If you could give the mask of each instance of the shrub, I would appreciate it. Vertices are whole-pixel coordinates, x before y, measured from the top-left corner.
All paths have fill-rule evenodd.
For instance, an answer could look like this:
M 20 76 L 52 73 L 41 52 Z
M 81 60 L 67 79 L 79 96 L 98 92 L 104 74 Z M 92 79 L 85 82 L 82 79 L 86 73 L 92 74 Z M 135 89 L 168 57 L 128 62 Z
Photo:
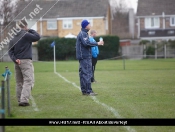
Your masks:
M 55 41 L 56 55 L 56 59 L 59 60 L 72 60 L 76 59 L 76 48 L 75 50 L 76 43 L 76 39 L 68 38 L 61 38 L 55 37 L 57 38 L 49 38 L 40 40 L 37 45 L 38 51 L 39 60 L 42 61 L 48 61 L 53 60 L 53 48 L 50 46 L 53 41 Z M 104 46 L 99 46 L 99 52 L 100 50 L 99 59 L 102 59 L 114 57 L 118 55 L 119 47 L 119 38 L 116 36 L 102 36 L 105 43 Z M 99 41 L 99 37 L 96 37 L 95 40 L 98 41 Z

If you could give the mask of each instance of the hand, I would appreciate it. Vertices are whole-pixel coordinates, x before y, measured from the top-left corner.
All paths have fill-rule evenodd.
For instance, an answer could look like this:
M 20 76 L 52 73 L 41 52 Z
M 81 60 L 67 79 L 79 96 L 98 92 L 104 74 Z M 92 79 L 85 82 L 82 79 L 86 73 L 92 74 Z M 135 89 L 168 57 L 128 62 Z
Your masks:
M 24 27 L 24 28 L 27 32 L 29 30 L 28 27 Z
M 99 40 L 98 45 L 103 45 L 104 43 L 104 41 L 100 41 Z
M 16 62 L 19 66 L 20 64 L 20 60 L 18 59 L 17 58 Z
M 31 33 L 31 29 L 26 30 Z

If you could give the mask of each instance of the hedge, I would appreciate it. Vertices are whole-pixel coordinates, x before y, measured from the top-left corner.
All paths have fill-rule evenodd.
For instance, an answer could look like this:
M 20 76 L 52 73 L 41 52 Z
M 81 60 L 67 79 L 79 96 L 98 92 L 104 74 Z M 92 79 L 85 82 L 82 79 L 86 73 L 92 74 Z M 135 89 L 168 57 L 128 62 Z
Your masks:
M 49 38 L 40 40 L 37 45 L 36 45 L 38 49 L 38 54 L 40 62 L 41 61 L 49 61 L 53 60 L 53 48 L 50 46 L 53 41 L 55 41 L 56 45 L 55 44 L 56 52 L 56 59 L 59 60 L 75 60 L 76 58 L 76 48 L 75 50 L 76 43 L 76 39 L 68 38 L 61 38 L 55 37 L 57 38 Z M 103 59 L 110 58 L 114 57 L 118 55 L 119 47 L 119 38 L 116 36 L 102 36 L 105 43 L 104 46 L 99 46 L 99 52 L 100 50 L 99 59 Z M 98 41 L 99 39 L 99 37 L 96 37 L 95 40 Z
M 104 46 L 98 46 L 99 48 L 99 52 L 98 59 L 106 59 L 115 57 L 119 55 L 119 45 L 120 47 L 119 37 L 115 36 L 102 36 L 104 41 Z M 101 37 L 96 37 L 95 40 L 98 41 L 99 41 L 99 38 Z

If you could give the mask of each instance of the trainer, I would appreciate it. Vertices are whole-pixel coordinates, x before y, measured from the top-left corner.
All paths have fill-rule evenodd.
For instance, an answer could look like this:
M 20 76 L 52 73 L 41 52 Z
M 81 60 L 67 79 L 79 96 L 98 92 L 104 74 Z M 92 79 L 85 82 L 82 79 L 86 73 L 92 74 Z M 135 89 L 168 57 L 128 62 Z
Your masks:
M 95 46 L 91 48 L 92 54 L 92 70 L 93 74 L 91 75 L 93 75 L 91 79 L 91 82 L 94 83 L 96 82 L 94 75 L 95 69 L 97 63 L 97 59 L 99 52 L 98 46 Z M 90 33 L 90 38 L 89 36 L 90 42 L 96 42 L 94 38 L 95 36 L 96 38 L 96 31 L 95 30 L 91 30 Z
M 26 21 L 24 20 L 22 20 L 18 22 L 18 26 L 20 30 L 9 43 L 9 51 L 8 53 L 10 57 L 15 64 L 15 70 L 16 88 L 16 93 L 19 106 L 29 106 L 29 100 L 31 93 L 32 88 L 34 85 L 34 70 L 32 62 L 32 42 L 38 41 L 40 39 L 40 35 L 35 31 L 27 28 L 28 25 Z
M 91 59 L 92 59 L 91 47 L 93 47 L 99 45 L 103 45 L 104 42 L 103 41 L 97 42 L 90 42 L 89 39 L 88 31 L 89 31 L 91 27 L 90 23 L 86 20 L 83 20 L 81 24 L 81 26 L 82 28 L 77 37 L 76 46 L 76 57 L 79 61 L 79 71 L 80 83 L 82 95 L 88 95 L 93 96 L 97 95 L 97 94 L 93 92 L 91 85 L 92 69 L 92 63 Z

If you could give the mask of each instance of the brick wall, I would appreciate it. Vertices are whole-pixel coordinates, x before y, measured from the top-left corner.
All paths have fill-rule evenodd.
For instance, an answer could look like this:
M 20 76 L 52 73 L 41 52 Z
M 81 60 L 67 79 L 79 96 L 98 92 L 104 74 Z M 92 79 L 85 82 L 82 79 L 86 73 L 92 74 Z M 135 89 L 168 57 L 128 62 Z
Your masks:
M 63 22 L 62 20 L 58 20 L 57 23 L 57 29 L 55 30 L 48 30 L 47 27 L 47 21 L 42 21 L 42 36 L 56 36 L 63 37 L 69 34 L 70 33 L 77 36 L 79 32 L 81 29 L 81 23 L 82 19 L 74 19 L 72 20 L 73 22 L 73 28 L 71 29 L 63 29 L 63 25 L 62 27 Z M 106 29 L 106 24 L 104 19 L 102 18 L 96 18 L 98 19 L 93 19 L 93 25 L 92 29 L 96 30 L 99 36 L 100 35 L 106 35 L 108 31 Z M 40 33 L 40 22 L 38 22 L 37 25 L 38 29 L 38 33 Z
M 140 30 L 146 29 L 145 28 L 145 18 L 141 18 L 140 21 Z
M 172 29 L 170 28 L 174 29 L 175 27 L 175 26 L 170 26 L 170 17 L 166 17 L 165 20 L 166 29 L 167 28 Z

